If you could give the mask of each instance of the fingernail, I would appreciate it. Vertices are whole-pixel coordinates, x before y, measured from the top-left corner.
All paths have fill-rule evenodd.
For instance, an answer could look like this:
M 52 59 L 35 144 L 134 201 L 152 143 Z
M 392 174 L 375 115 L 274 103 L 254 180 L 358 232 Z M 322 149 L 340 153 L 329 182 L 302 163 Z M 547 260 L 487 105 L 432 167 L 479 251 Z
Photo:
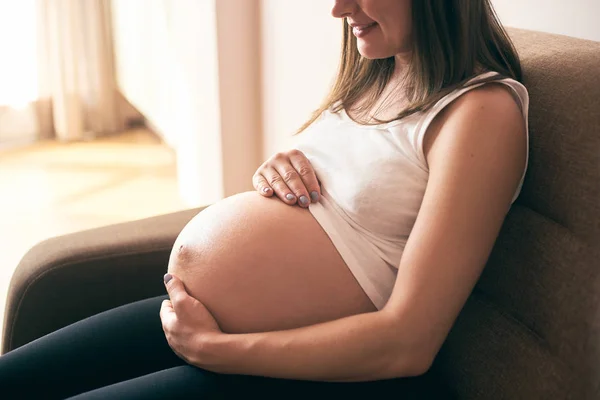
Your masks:
M 269 187 L 265 187 L 261 190 L 265 193 L 271 192 L 270 191 L 271 189 Z
M 311 200 L 314 202 L 318 202 L 319 198 L 318 192 L 314 191 L 310 193 Z
M 168 273 L 164 275 L 164 283 L 166 284 L 172 279 L 172 275 Z
M 288 194 L 287 193 L 286 198 L 289 201 L 293 201 L 295 198 L 296 197 L 292 194 Z
M 302 195 L 303 196 L 300 196 L 299 200 L 302 205 L 307 205 L 309 202 L 308 198 L 306 196 Z

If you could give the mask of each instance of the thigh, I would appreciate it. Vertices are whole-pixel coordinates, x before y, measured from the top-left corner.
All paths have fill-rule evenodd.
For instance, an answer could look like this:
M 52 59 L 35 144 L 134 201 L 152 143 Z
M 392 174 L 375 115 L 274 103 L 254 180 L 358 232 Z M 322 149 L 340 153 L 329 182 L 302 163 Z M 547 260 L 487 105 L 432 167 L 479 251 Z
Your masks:
M 15 398 L 60 398 L 171 367 L 185 364 L 170 349 L 163 333 L 159 315 L 160 303 L 168 296 L 160 296 L 126 305 L 95 315 L 54 332 L 3 355 L 0 359 L 0 391 L 3 395 L 14 394 Z
M 240 375 L 226 375 L 209 372 L 189 365 L 172 368 L 101 388 L 72 397 L 68 400 L 159 400 L 163 399 L 176 400 L 200 399 L 205 400 L 254 398 L 269 399 L 342 398 L 379 398 L 391 393 L 404 400 L 440 400 L 450 398 L 427 387 L 431 385 L 425 382 L 423 377 L 366 382 L 338 383 L 292 380 Z
M 223 391 L 223 376 L 188 365 L 184 365 L 167 369 L 136 378 L 121 382 L 80 394 L 68 399 L 72 400 L 110 400 L 114 399 L 125 400 L 168 400 L 211 399 L 228 398 Z

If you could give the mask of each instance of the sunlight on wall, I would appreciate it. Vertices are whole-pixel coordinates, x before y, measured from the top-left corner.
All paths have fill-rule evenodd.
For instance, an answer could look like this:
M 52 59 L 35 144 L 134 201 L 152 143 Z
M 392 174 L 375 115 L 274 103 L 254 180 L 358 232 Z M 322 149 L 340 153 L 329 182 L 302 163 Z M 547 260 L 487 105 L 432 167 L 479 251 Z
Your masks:
M 112 9 L 117 72 L 120 91 L 146 118 L 149 123 L 176 152 L 179 187 L 182 199 L 191 207 L 210 204 L 232 194 L 253 189 L 251 178 L 259 164 L 260 136 L 260 122 L 259 43 L 259 0 L 112 0 Z
M 122 93 L 146 118 L 149 124 L 177 153 L 177 165 L 180 193 L 188 205 L 193 206 L 213 203 L 222 197 L 221 161 L 217 59 L 215 0 L 112 0 L 113 30 L 118 84 Z M 215 171 L 208 174 L 202 171 Z
M 302 7 L 298 2 L 278 0 L 262 0 L 263 110 L 263 160 L 277 152 L 289 149 L 294 143 L 293 133 L 306 121 L 314 110 L 320 105 L 332 82 L 339 63 L 342 34 L 341 21 L 331 16 L 332 1 L 316 0 L 302 0 Z M 307 21 L 311 28 L 307 30 Z
M 529 0 L 525 1 L 503 0 L 493 0 L 494 6 L 503 24 L 513 27 L 566 35 L 591 40 L 600 41 L 600 26 L 597 21 L 600 14 L 600 0 L 573 0 L 569 1 L 559 0 Z
M 0 0 L 0 52 L 1 56 L 0 69 L 0 105 L 7 105 L 19 108 L 36 99 L 38 93 L 37 70 L 37 53 L 36 10 L 36 0 L 21 0 L 17 1 L 7 0 Z

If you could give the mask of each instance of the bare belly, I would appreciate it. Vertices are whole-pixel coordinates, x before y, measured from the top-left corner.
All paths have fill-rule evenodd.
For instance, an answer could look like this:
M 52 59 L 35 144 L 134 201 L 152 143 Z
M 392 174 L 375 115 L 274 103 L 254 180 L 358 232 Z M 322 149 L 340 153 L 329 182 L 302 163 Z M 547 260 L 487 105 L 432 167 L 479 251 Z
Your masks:
M 245 333 L 287 329 L 310 325 L 360 313 L 377 310 L 359 285 L 328 237 L 309 211 L 296 206 L 292 207 L 274 198 L 265 198 L 255 192 L 246 192 L 225 199 L 202 211 L 189 222 L 179 235 L 172 251 L 168 270 L 183 281 L 189 293 L 203 303 L 215 317 L 222 330 L 229 333 Z

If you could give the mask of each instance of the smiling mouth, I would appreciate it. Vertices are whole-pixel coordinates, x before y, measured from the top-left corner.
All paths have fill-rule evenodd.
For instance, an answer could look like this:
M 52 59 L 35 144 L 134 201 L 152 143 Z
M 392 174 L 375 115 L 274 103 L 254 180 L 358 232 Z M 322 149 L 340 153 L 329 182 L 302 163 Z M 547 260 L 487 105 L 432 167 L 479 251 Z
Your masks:
M 369 24 L 363 25 L 356 25 L 352 27 L 353 34 L 357 37 L 361 37 L 365 35 L 370 32 L 371 29 L 377 25 L 377 24 L 378 23 L 374 22 Z

